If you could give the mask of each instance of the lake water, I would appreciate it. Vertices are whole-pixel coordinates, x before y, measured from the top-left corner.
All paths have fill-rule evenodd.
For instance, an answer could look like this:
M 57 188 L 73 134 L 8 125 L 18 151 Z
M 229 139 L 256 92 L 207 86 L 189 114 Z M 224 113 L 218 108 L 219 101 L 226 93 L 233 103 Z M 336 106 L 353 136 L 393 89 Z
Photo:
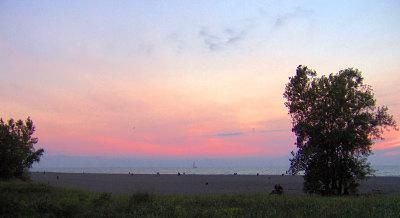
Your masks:
M 32 168 L 30 172 L 44 172 L 42 171 L 51 172 L 76 173 L 94 173 L 117 174 L 126 174 L 130 173 L 139 174 L 155 174 L 158 172 L 161 174 L 177 174 L 178 172 L 183 173 L 189 174 L 206 175 L 228 175 L 236 173 L 240 175 L 255 175 L 258 173 L 261 175 L 280 175 L 286 172 L 287 168 L 283 167 L 278 167 L 255 168 L 188 168 L 162 167 L 153 167 L 149 168 L 141 167 L 108 167 L 110 168 L 105 167 L 97 168 L 93 167 L 83 168 Z M 400 176 L 400 166 L 374 166 L 376 176 Z

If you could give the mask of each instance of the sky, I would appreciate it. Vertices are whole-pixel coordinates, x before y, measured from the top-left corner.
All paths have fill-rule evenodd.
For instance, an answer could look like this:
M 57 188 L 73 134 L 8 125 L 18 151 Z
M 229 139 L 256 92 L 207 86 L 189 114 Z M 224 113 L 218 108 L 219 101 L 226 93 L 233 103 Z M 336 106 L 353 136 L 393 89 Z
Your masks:
M 297 66 L 301 64 L 315 69 L 321 76 L 354 66 L 362 71 L 366 83 L 372 86 L 379 105 L 387 105 L 396 120 L 400 121 L 400 75 L 400 1 L 388 1 L 318 1 L 164 1 L 160 0 L 136 1 L 14 1 L 1 0 L 0 8 L 0 117 L 22 119 L 31 116 L 36 126 L 36 135 L 39 139 L 38 147 L 44 147 L 47 156 L 126 158 L 192 159 L 201 158 L 224 159 L 283 158 L 286 162 L 290 152 L 295 148 L 290 118 L 284 105 L 283 91 L 289 76 L 294 75 Z M 380 163 L 400 163 L 400 132 L 392 131 L 384 135 L 386 140 L 372 146 L 375 153 L 372 159 Z

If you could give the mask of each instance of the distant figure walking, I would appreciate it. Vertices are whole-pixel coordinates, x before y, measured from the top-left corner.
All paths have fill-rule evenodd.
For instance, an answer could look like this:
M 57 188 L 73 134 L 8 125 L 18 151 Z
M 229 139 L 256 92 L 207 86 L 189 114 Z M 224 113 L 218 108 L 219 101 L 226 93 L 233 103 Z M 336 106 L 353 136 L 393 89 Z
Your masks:
M 57 174 L 56 179 L 59 180 L 59 176 Z
M 179 171 L 177 175 L 180 176 L 181 176 L 181 173 Z

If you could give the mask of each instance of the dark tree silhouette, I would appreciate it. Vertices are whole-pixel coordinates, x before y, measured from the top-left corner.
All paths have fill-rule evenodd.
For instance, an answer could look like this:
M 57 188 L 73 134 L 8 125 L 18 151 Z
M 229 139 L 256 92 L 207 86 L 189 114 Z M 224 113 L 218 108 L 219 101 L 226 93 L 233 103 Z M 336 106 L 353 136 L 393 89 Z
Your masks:
M 358 182 L 374 172 L 366 158 L 372 153 L 371 146 L 377 138 L 381 141 L 383 131 L 392 128 L 397 129 L 395 121 L 388 111 L 387 107 L 377 107 L 373 92 L 370 86 L 363 84 L 363 79 L 359 70 L 351 68 L 340 71 L 336 74 L 318 77 L 315 71 L 301 65 L 297 68 L 295 77 L 290 77 L 284 93 L 286 100 L 285 105 L 288 109 L 292 119 L 293 131 L 297 137 L 297 152 L 292 151 L 292 157 L 289 171 L 292 175 L 304 171 L 304 191 L 310 193 L 316 193 L 330 195 L 339 195 L 355 193 L 358 186 Z
M 12 119 L 8 120 L 8 122 L 4 122 L 1 118 L 0 121 L 0 178 L 3 179 L 17 178 L 24 179 L 28 179 L 29 177 L 27 173 L 29 168 L 31 167 L 34 162 L 38 162 L 40 158 L 44 151 L 43 149 L 35 150 L 33 146 L 38 142 L 38 139 L 33 137 L 32 136 L 35 130 L 32 120 L 28 117 L 26 121 L 19 120 L 16 122 Z

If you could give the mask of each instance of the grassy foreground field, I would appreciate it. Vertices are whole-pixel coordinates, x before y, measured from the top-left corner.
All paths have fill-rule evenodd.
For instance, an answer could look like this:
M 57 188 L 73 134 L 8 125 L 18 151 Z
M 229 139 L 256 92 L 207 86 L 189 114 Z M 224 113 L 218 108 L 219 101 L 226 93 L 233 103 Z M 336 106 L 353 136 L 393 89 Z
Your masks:
M 0 182 L 0 217 L 75 217 L 167 217 L 400 217 L 400 196 L 396 195 L 378 196 L 346 197 L 293 196 L 277 196 L 265 194 L 194 196 L 157 196 L 139 193 L 128 196 L 115 196 L 105 193 L 93 193 L 81 191 L 50 187 L 46 185 L 18 182 Z

